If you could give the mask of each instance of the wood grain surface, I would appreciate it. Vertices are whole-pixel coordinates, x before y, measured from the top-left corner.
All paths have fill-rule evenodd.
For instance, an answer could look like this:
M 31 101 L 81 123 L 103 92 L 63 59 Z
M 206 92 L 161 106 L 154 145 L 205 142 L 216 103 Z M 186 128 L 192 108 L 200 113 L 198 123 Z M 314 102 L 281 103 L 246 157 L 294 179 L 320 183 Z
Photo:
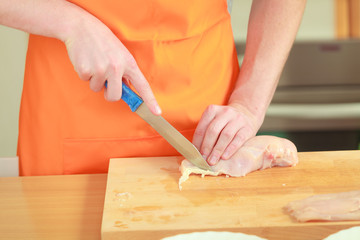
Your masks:
M 101 239 L 100 231 L 106 183 L 107 174 L 95 174 L 93 175 L 75 175 L 53 176 L 19 177 L 6 177 L 0 178 L 0 239 L 9 240 L 27 240 L 32 239 L 36 240 L 47 239 L 76 240 L 83 239 L 90 240 Z
M 210 177 L 190 176 L 189 180 L 183 184 L 183 190 L 179 192 L 178 183 L 180 173 L 178 169 L 181 158 L 177 157 L 111 159 L 108 177 L 102 224 L 102 239 L 157 239 L 182 233 L 205 231 L 226 231 L 247 233 L 270 239 L 321 239 L 337 231 L 354 226 L 360 225 L 360 221 L 334 222 L 318 222 L 298 223 L 282 210 L 288 202 L 316 194 L 340 192 L 360 189 L 360 151 L 333 151 L 331 152 L 309 152 L 299 153 L 299 163 L 296 167 L 288 168 L 274 168 L 251 173 L 244 177 L 236 178 L 222 176 L 218 177 Z

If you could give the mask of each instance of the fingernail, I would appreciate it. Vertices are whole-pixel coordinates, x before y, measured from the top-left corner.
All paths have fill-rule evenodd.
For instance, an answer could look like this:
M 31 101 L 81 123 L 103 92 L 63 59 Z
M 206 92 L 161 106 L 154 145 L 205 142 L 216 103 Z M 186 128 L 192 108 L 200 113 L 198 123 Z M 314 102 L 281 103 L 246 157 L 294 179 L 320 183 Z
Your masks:
M 215 165 L 217 162 L 217 157 L 213 156 L 211 156 L 209 160 L 209 162 L 211 165 Z
M 157 115 L 161 115 L 162 112 L 160 107 L 159 106 L 155 106 L 155 112 Z
M 210 151 L 206 148 L 204 149 L 202 149 L 201 153 L 202 155 L 207 157 L 210 153 Z M 205 159 L 206 159 L 206 158 L 205 157 Z

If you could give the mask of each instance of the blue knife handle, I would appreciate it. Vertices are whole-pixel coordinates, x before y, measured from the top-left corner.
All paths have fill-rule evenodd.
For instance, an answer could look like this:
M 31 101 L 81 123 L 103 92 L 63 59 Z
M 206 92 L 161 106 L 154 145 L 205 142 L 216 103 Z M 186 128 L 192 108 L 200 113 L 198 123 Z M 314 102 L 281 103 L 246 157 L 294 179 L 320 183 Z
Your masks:
M 136 111 L 138 108 L 143 102 L 142 98 L 139 96 L 132 90 L 126 85 L 123 82 L 122 87 L 122 94 L 121 99 L 128 104 L 132 112 Z M 107 87 L 107 80 L 105 83 L 105 87 Z

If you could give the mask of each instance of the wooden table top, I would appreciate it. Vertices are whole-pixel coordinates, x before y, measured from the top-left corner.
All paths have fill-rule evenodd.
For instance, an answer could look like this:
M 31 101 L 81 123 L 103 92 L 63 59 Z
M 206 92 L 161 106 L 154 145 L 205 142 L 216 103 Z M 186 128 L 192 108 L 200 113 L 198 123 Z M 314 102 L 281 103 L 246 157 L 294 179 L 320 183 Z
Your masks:
M 6 177 L 0 178 L 0 239 L 101 239 L 101 228 L 105 196 L 107 180 L 107 174 L 94 174 L 92 175 L 36 176 L 32 177 Z M 324 193 L 332 189 L 339 191 L 355 190 L 360 186 L 359 175 L 353 173 L 360 170 L 360 151 L 340 151 L 336 152 L 325 152 L 299 153 L 300 164 L 291 171 L 295 172 L 299 171 L 303 174 L 308 174 L 310 178 L 304 178 L 304 184 L 317 183 L 311 186 L 315 193 Z M 313 181 L 318 174 L 328 171 L 326 165 L 317 165 L 311 163 L 310 159 L 326 159 L 331 169 L 338 165 L 338 172 L 331 171 L 331 178 L 322 178 L 318 181 Z M 276 175 L 277 169 L 250 174 L 246 177 L 234 181 L 253 181 L 259 175 L 265 173 L 276 176 L 274 181 L 281 181 L 290 176 Z M 197 177 L 192 177 L 184 186 L 183 195 L 193 184 L 197 186 L 211 184 L 211 180 L 205 182 Z M 335 180 L 342 176 L 347 176 L 349 180 L 344 184 Z M 318 226 L 317 230 L 324 228 L 323 224 Z M 308 169 L 313 164 L 315 169 Z M 281 184 L 280 189 L 286 189 Z M 293 187 L 286 184 L 286 188 Z M 358 221 L 351 224 L 358 225 Z M 343 223 L 339 223 L 339 230 Z M 333 231 L 338 230 L 335 226 Z M 216 179 L 211 178 L 214 182 Z
M 97 239 L 101 238 L 100 230 L 105 194 L 107 174 L 95 174 L 93 175 L 74 175 L 52 176 L 16 177 L 6 177 L 0 178 L 0 239 Z

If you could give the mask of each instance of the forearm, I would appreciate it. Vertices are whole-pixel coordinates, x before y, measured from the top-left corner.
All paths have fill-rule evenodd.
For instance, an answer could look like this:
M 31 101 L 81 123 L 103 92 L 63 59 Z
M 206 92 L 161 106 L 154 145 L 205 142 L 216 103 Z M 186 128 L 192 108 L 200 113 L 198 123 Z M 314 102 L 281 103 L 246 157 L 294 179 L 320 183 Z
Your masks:
M 244 107 L 254 115 L 261 125 L 266 111 L 271 101 L 283 68 L 296 35 L 303 13 L 306 1 L 304 0 L 254 0 L 252 6 L 249 21 L 246 45 L 245 54 L 240 73 L 234 90 L 230 99 L 229 104 L 238 105 Z
M 15 28 L 31 33 L 44 36 L 56 38 L 65 41 L 78 22 L 83 20 L 92 16 L 84 10 L 74 4 L 64 0 L 0 0 L 0 24 L 10 27 Z
M 143 99 L 154 115 L 161 115 L 161 110 L 147 81 L 136 63 L 136 61 L 128 50 L 111 30 L 102 22 L 90 13 L 74 4 L 64 0 L 0 0 L 0 24 L 19 29 L 31 33 L 56 38 L 64 42 L 66 47 L 69 58 L 80 78 L 85 81 L 89 81 L 90 88 L 95 92 L 101 91 L 104 87 L 105 81 L 109 82 L 104 92 L 105 98 L 110 101 L 116 101 L 120 100 L 122 92 L 122 78 L 128 79 Z

